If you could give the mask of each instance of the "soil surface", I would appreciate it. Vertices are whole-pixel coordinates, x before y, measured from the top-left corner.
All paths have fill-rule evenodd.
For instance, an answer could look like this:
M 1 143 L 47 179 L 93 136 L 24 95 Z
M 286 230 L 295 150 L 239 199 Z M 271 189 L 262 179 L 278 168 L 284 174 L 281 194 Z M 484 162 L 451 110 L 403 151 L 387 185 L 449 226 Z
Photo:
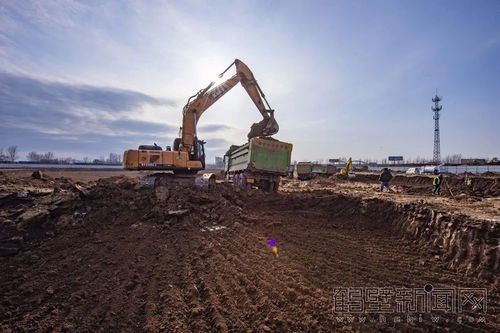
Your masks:
M 139 178 L 153 172 L 147 171 L 131 171 L 119 169 L 92 169 L 66 168 L 68 169 L 60 168 L 48 168 L 40 170 L 42 173 L 50 178 L 65 178 L 71 180 L 84 182 L 95 181 L 101 178 L 107 178 L 117 176 L 124 176 L 132 178 Z M 0 172 L 12 179 L 23 179 L 29 178 L 36 169 L 0 169 Z
M 0 330 L 5 332 L 44 331 L 78 331 L 225 332 L 351 331 L 356 332 L 499 331 L 500 288 L 495 279 L 466 274 L 462 270 L 451 268 L 438 252 L 399 235 L 378 214 L 368 215 L 360 209 L 364 201 L 375 197 L 390 201 L 406 200 L 447 210 L 462 206 L 470 214 L 497 220 L 498 209 L 491 203 L 498 198 L 483 193 L 483 197 L 469 194 L 460 200 L 414 193 L 396 183 L 395 193 L 376 193 L 376 180 L 361 178 L 354 182 L 343 179 L 316 179 L 304 182 L 284 181 L 282 192 L 272 194 L 220 184 L 214 189 L 169 185 L 151 188 L 139 184 L 140 173 L 115 174 L 111 171 L 58 174 L 43 171 L 40 179 L 33 178 L 30 173 L 0 173 L 0 235 L 7 253 L 0 260 Z M 359 299 L 354 293 L 349 301 L 340 296 L 346 287 L 401 292 L 402 288 L 426 297 L 443 290 L 463 291 L 473 287 L 475 294 L 468 299 L 479 302 L 477 308 L 465 303 L 462 310 L 402 311 L 382 314 L 380 309 L 370 313 L 366 308 L 381 305 L 380 298 L 363 300 L 364 311 L 358 313 Z M 487 289 L 486 309 L 481 308 L 480 294 Z M 350 302 L 349 314 L 339 306 L 342 300 Z M 271 241 L 276 242 L 278 257 L 272 252 Z M 492 273 L 498 275 L 498 266 L 493 265 Z M 476 206 L 479 202 L 488 207 L 482 210 Z M 396 305 L 393 297 L 387 304 Z
M 439 196 L 432 195 L 432 176 L 423 175 L 411 176 L 396 174 L 391 183 L 391 191 L 379 192 L 380 186 L 377 173 L 358 173 L 354 179 L 348 179 L 340 174 L 327 178 L 320 177 L 310 180 L 303 181 L 287 179 L 282 182 L 282 192 L 302 192 L 324 190 L 333 190 L 337 192 L 365 198 L 380 198 L 398 202 L 418 202 L 428 206 L 457 212 L 479 218 L 500 220 L 500 175 L 491 173 L 486 176 L 472 175 L 472 186 L 466 186 L 464 175 L 446 175 Z

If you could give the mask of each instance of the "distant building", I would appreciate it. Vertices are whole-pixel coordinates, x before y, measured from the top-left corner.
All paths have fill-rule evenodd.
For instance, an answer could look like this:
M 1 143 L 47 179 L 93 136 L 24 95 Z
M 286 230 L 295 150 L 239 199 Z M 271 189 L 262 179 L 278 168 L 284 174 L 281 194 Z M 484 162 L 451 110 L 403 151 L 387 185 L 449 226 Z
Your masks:
M 223 157 L 215 157 L 215 168 L 219 169 L 223 169 L 224 167 L 224 162 Z

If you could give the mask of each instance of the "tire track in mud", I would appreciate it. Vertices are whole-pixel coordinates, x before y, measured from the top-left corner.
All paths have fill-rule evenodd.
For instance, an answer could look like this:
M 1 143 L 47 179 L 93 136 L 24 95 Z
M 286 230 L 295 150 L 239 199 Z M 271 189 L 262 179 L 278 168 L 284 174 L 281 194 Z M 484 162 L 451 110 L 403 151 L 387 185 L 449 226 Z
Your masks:
M 215 232 L 209 241 L 217 247 L 213 260 L 209 260 L 211 268 L 220 269 L 220 267 L 227 267 L 228 279 L 234 278 L 234 275 L 238 277 L 239 282 L 245 290 L 245 298 L 250 296 L 257 315 L 262 315 L 267 312 L 271 313 L 279 311 L 279 307 L 285 303 L 283 296 L 277 293 L 271 285 L 269 281 L 270 277 L 262 271 L 254 269 L 255 264 L 245 258 L 248 253 L 240 246 L 236 248 L 231 240 L 235 235 L 228 235 L 224 232 L 224 237 L 218 236 Z M 258 318 L 252 318 L 254 322 Z
M 253 249 L 247 246 L 242 246 L 243 242 L 243 238 L 229 243 L 231 244 L 229 251 L 238 251 L 244 254 L 235 258 L 234 262 L 237 268 L 242 270 L 247 275 L 253 274 L 256 279 L 258 286 L 266 295 L 272 307 L 271 313 L 275 311 L 277 313 L 282 312 L 286 306 L 292 306 L 292 311 L 297 310 L 290 301 L 288 297 L 295 298 L 293 294 L 297 286 L 282 282 L 280 278 L 283 276 L 283 267 L 279 267 L 278 265 L 274 265 L 273 261 L 279 262 L 270 252 L 261 250 L 257 255 Z M 256 239 L 254 244 L 263 243 L 261 239 Z M 220 241 L 227 241 L 227 238 L 224 240 L 221 235 Z M 235 241 L 239 241 L 237 245 Z
M 237 268 L 241 270 L 248 276 L 256 276 L 257 285 L 266 295 L 272 307 L 271 313 L 277 318 L 281 317 L 283 313 L 297 313 L 304 312 L 321 317 L 321 307 L 316 300 L 320 299 L 325 299 L 323 295 L 318 294 L 318 291 L 312 290 L 307 287 L 308 281 L 298 281 L 298 276 L 297 274 L 290 274 L 290 270 L 271 254 L 270 250 L 261 237 L 248 237 L 249 233 L 245 231 L 245 237 L 240 239 L 235 239 L 231 244 L 228 251 L 239 251 L 242 255 L 238 256 L 235 261 Z M 287 324 L 293 325 L 298 329 L 305 329 L 304 324 L 295 322 L 283 323 L 281 318 L 274 322 L 269 323 L 281 328 Z M 227 242 L 227 236 L 220 235 L 220 241 Z M 251 238 L 255 238 L 250 240 L 253 246 L 248 246 L 245 242 Z M 256 244 L 261 251 L 255 251 Z M 332 309 L 328 305 L 327 310 Z M 310 304 L 314 304 L 314 306 L 307 306 Z M 249 271 L 246 267 L 250 267 Z M 298 301 L 298 305 L 294 303 Z M 295 277 L 289 277 L 295 275 Z
M 302 226 L 300 221 L 296 222 L 290 217 L 287 229 L 282 233 L 282 237 L 288 242 L 295 244 L 295 246 L 300 247 L 300 252 L 305 255 L 312 253 L 316 254 L 329 254 L 331 259 L 347 267 L 355 265 L 356 269 L 360 269 L 362 272 L 368 269 L 378 274 L 383 273 L 390 273 L 383 278 L 389 278 L 393 276 L 392 271 L 398 271 L 404 273 L 408 273 L 408 267 L 411 267 L 412 273 L 416 273 L 420 276 L 429 270 L 427 268 L 417 264 L 414 250 L 401 246 L 401 241 L 395 237 L 381 233 L 367 235 L 366 241 L 360 241 L 361 232 L 353 236 L 346 234 L 342 225 L 335 225 L 332 221 L 327 219 L 314 221 L 321 232 L 314 234 L 314 227 L 309 224 Z M 441 283 L 447 283 L 449 277 L 453 272 L 449 271 L 444 274 L 440 273 L 439 278 L 442 278 Z M 307 243 L 301 238 L 303 234 L 308 234 L 313 241 Z M 380 272 L 372 269 L 379 267 L 388 268 Z M 344 258 L 349 260 L 338 259 L 338 252 Z M 323 258 L 324 256 L 316 255 L 311 258 Z M 328 226 L 333 224 L 334 228 Z
M 288 215 L 278 210 L 279 214 L 270 215 L 265 209 L 256 212 L 264 222 L 259 225 L 260 229 L 267 233 L 266 224 L 274 225 L 281 225 L 282 232 L 274 231 L 283 241 L 283 249 L 290 252 L 289 258 L 299 259 L 289 264 L 309 278 L 312 284 L 324 288 L 335 286 L 370 286 L 422 287 L 427 283 L 442 287 L 458 287 L 477 286 L 477 283 L 462 280 L 462 276 L 442 267 L 436 270 L 434 261 L 423 266 L 417 264 L 421 256 L 389 233 L 377 231 L 375 234 L 358 230 L 354 232 L 345 224 L 334 224 L 334 229 L 330 226 L 332 221 L 327 218 L 319 218 L 316 211 L 313 218 L 298 218 L 292 211 Z M 498 293 L 494 293 L 490 300 L 492 311 L 485 316 L 490 324 L 495 322 L 495 313 L 498 314 Z M 449 319 L 454 320 L 457 315 L 443 315 Z M 314 269 L 321 268 L 321 272 L 316 274 Z M 333 240 L 342 239 L 338 243 Z M 464 327 L 455 325 L 460 329 Z
M 301 296 L 311 318 L 315 316 L 321 319 L 320 308 L 314 301 L 318 296 L 306 287 L 308 282 L 297 283 L 298 274 L 294 273 L 293 279 L 280 272 L 286 268 L 273 257 L 266 245 L 259 247 L 254 246 L 259 242 L 263 243 L 262 237 L 254 233 L 247 233 L 247 228 L 235 231 L 228 230 L 206 233 L 201 237 L 197 237 L 196 244 L 192 244 L 192 255 L 184 256 L 182 248 L 177 248 L 179 262 L 183 262 L 182 269 L 182 279 L 177 280 L 181 285 L 183 301 L 195 315 L 187 318 L 186 324 L 189 329 L 215 330 L 219 331 L 249 329 L 255 328 L 253 323 L 260 323 L 265 331 L 266 325 L 285 329 L 306 330 L 309 326 L 303 317 L 294 319 L 291 313 L 304 313 L 304 309 L 294 303 L 297 298 L 296 292 L 302 290 L 312 295 Z M 278 264 L 277 269 L 269 264 L 270 260 Z M 327 302 L 323 307 L 330 311 L 330 306 Z M 285 276 L 284 282 L 280 279 Z
M 179 265 L 184 257 L 184 253 L 179 251 L 178 240 L 173 237 L 162 237 L 161 243 L 157 244 L 157 251 L 156 256 L 157 260 L 157 264 L 153 266 L 153 271 L 147 287 L 146 298 L 145 321 L 144 328 L 149 331 L 158 331 L 167 330 L 173 332 L 184 332 L 189 329 L 183 320 L 187 311 L 187 307 L 182 298 L 181 288 L 179 288 L 178 278 L 181 278 L 179 271 Z M 177 255 L 178 260 L 174 259 Z
M 331 308 L 331 292 L 333 280 L 329 277 L 332 270 L 344 274 L 342 268 L 357 258 L 364 259 L 363 255 L 356 254 L 343 260 L 327 260 L 316 262 L 318 267 L 333 267 L 330 271 L 324 272 L 319 276 L 311 275 L 305 263 L 315 261 L 318 255 L 296 256 L 299 260 L 292 261 L 287 252 L 291 250 L 301 254 L 310 250 L 305 242 L 295 241 L 283 246 L 280 258 L 275 260 L 264 242 L 269 231 L 259 232 L 266 227 L 253 227 L 241 226 L 234 230 L 222 230 L 205 234 L 197 240 L 196 255 L 190 258 L 188 271 L 196 275 L 190 281 L 203 291 L 196 296 L 198 302 L 192 303 L 192 293 L 186 297 L 186 302 L 195 307 L 196 311 L 203 314 L 201 322 L 190 322 L 190 329 L 227 330 L 238 330 L 249 328 L 249 323 L 263 323 L 273 328 L 303 330 L 313 327 L 336 327 Z M 356 245 L 329 247 L 328 235 L 324 236 L 321 226 L 324 221 L 318 221 L 318 228 L 307 226 L 308 231 L 293 227 L 293 222 L 286 226 L 286 234 L 303 241 L 305 235 L 309 234 L 311 238 L 318 239 L 318 246 L 312 248 L 328 259 L 330 251 L 323 248 L 325 247 L 343 255 L 339 250 L 356 249 Z M 374 261 L 368 268 L 355 271 L 353 275 L 361 276 L 360 281 L 367 285 L 380 286 L 380 281 L 370 276 L 373 268 L 380 268 L 380 262 Z M 396 254 L 410 255 L 409 250 L 401 251 L 392 247 L 391 242 L 384 247 L 378 247 L 371 255 L 375 257 L 390 257 Z M 408 270 L 402 265 L 396 264 L 386 268 L 396 275 L 408 275 Z M 401 277 L 394 277 L 389 273 L 383 273 L 392 279 L 386 280 L 397 286 L 403 285 Z M 288 319 L 295 313 L 300 315 L 301 321 L 308 323 L 303 325 Z M 360 328 L 377 328 L 377 324 L 363 324 Z M 411 329 L 420 331 L 437 326 L 424 326 Z M 353 237 L 340 237 L 343 243 Z M 359 266 L 364 267 L 371 259 L 367 259 Z M 234 307 L 228 299 L 237 299 Z M 320 299 L 326 300 L 323 305 L 315 300 Z M 413 281 L 411 286 L 422 287 Z M 323 242 L 321 237 L 328 237 Z M 334 275 L 338 281 L 339 275 Z M 425 278 L 422 283 L 429 281 Z M 420 268 L 418 274 L 423 273 Z M 351 277 L 346 281 L 352 281 Z M 293 306 L 297 302 L 299 306 Z

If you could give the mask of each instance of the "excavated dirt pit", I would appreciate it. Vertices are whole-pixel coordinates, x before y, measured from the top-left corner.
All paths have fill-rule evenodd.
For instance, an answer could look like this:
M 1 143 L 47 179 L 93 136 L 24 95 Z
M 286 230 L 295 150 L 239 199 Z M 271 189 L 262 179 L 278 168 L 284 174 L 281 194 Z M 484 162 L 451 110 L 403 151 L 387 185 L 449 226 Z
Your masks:
M 0 273 L 0 330 L 6 332 L 33 331 L 151 331 L 155 332 L 220 331 L 423 331 L 436 330 L 467 331 L 497 331 L 500 299 L 498 291 L 499 239 L 498 222 L 472 218 L 426 207 L 418 203 L 405 204 L 379 199 L 365 199 L 323 190 L 318 191 L 271 194 L 237 189 L 221 184 L 211 191 L 190 187 L 161 186 L 155 189 L 140 187 L 134 179 L 114 176 L 95 183 L 75 183 L 66 179 L 24 180 L 4 180 L 0 193 Z M 384 299 L 381 295 L 375 299 L 354 293 L 349 300 L 338 298 L 343 287 L 399 291 L 404 288 L 436 302 L 443 299 L 436 292 L 474 290 L 460 310 L 398 311 L 372 310 Z M 272 239 L 278 244 L 279 257 L 274 256 L 268 243 Z M 338 307 L 342 300 L 349 302 L 348 313 Z M 395 293 L 386 303 L 395 306 L 397 302 Z M 489 293 L 481 304 L 482 291 Z

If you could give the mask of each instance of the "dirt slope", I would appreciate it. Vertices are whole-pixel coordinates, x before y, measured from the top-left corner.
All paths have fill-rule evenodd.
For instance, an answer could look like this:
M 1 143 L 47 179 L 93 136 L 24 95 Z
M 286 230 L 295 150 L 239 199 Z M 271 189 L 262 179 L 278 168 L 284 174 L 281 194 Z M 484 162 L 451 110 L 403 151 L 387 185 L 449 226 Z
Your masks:
M 0 262 L 0 326 L 3 331 L 149 331 L 153 332 L 220 331 L 379 331 L 423 331 L 436 330 L 467 331 L 494 331 L 500 329 L 498 321 L 500 299 L 497 284 L 450 269 L 433 253 L 393 234 L 386 223 L 363 215 L 353 201 L 321 192 L 266 195 L 258 191 L 242 191 L 222 185 L 212 192 L 193 188 L 160 187 L 155 190 L 137 187 L 135 181 L 122 177 L 106 179 L 95 186 L 61 186 L 60 192 L 16 202 L 11 200 L 1 208 L 5 217 L 15 222 L 25 212 L 41 206 L 53 207 L 44 218 L 25 225 L 26 243 L 18 255 L 3 258 Z M 429 284 L 436 287 L 462 288 L 467 287 L 488 288 L 488 312 L 483 314 L 467 308 L 462 315 L 440 313 L 440 322 L 432 323 L 426 313 L 421 323 L 395 323 L 389 314 L 387 323 L 379 323 L 376 315 L 368 315 L 369 321 L 360 323 L 334 311 L 334 287 L 396 287 L 421 288 Z M 278 259 L 273 255 L 267 242 L 270 238 L 276 240 L 279 250 Z M 59 195 L 72 196 L 62 207 L 53 201 Z M 89 213 L 85 217 L 75 216 L 74 211 Z M 459 317 L 472 319 L 459 323 Z M 482 316 L 486 323 L 476 323 Z

